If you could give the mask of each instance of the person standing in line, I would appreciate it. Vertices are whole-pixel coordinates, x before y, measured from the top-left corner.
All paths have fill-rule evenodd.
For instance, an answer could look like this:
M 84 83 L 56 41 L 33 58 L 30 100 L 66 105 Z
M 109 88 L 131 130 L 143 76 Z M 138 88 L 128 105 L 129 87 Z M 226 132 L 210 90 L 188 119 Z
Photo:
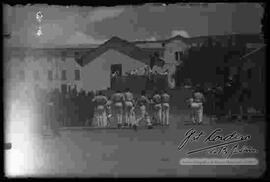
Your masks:
M 194 101 L 197 105 L 198 103 L 198 107 L 196 107 L 196 119 L 199 125 L 200 124 L 201 124 L 203 120 L 203 105 L 205 102 L 205 98 L 201 90 L 200 86 L 197 86 L 194 92 Z
M 110 127 L 111 126 L 112 118 L 112 113 L 111 106 L 112 102 L 110 98 L 108 98 L 108 100 L 106 104 L 106 114 L 107 122 L 106 126 Z
M 189 110 L 190 108 L 189 112 L 190 110 L 189 115 L 191 120 L 193 124 L 197 123 L 195 121 L 195 109 L 194 104 L 194 100 L 191 96 L 191 98 L 187 99 L 187 103 Z
M 94 102 L 96 106 L 96 114 L 98 127 L 104 127 L 105 125 L 104 121 L 105 119 L 105 106 L 107 102 L 107 100 L 106 96 L 103 95 L 101 91 L 99 91 L 97 95 L 93 98 L 92 102 Z
M 169 112 L 170 104 L 169 106 L 170 99 L 170 95 L 165 91 L 167 90 L 162 91 L 163 93 L 161 94 L 162 108 L 162 123 L 163 125 L 167 125 L 168 127 L 169 123 Z
M 133 107 L 132 107 L 130 112 L 131 114 L 130 115 L 130 119 L 131 127 L 133 127 L 136 131 L 138 124 L 136 119 L 135 108 L 135 100 L 134 103 Z
M 125 115 L 126 123 L 130 128 L 131 126 L 131 121 L 132 109 L 134 105 L 134 99 L 133 95 L 130 91 L 129 88 L 127 88 L 125 94 L 124 92 L 125 106 Z
M 138 99 L 137 104 L 139 105 L 140 109 L 140 116 L 139 118 L 136 122 L 136 126 L 138 126 L 140 121 L 144 120 L 147 124 L 148 126 L 153 124 L 150 123 L 152 122 L 150 121 L 152 120 L 148 119 L 148 114 L 146 110 L 146 107 L 149 103 L 150 105 L 150 102 L 148 98 L 146 96 L 145 90 L 143 90 L 141 91 L 141 95 Z
M 157 123 L 162 125 L 162 111 L 161 98 L 160 93 L 159 95 L 158 91 L 155 91 L 154 95 L 153 95 L 152 99 L 154 106 L 154 115 L 157 122 Z
M 114 105 L 116 117 L 117 123 L 118 128 L 120 128 L 123 123 L 122 122 L 123 106 L 124 99 L 124 95 L 118 90 L 117 92 L 112 95 L 112 101 Z

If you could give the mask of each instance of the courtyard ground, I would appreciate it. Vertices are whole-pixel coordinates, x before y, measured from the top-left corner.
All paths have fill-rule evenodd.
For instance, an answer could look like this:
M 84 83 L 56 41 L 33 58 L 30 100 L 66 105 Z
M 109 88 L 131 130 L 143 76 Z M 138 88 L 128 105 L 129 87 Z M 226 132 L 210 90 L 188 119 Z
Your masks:
M 142 128 L 135 131 L 131 129 L 96 129 L 84 127 L 64 128 L 60 129 L 61 136 L 55 138 L 50 136 L 40 139 L 34 136 L 30 136 L 26 138 L 18 134 L 16 141 L 12 141 L 12 149 L 5 151 L 5 165 L 6 175 L 57 177 L 151 177 L 149 176 L 158 177 L 199 177 L 203 176 L 208 177 L 257 177 L 263 174 L 265 170 L 265 121 L 237 122 L 211 122 L 205 116 L 203 125 L 193 125 L 189 121 L 187 111 L 183 110 L 179 110 L 176 114 L 171 115 L 170 119 L 171 123 L 170 127 L 149 129 Z M 187 145 L 183 150 L 179 151 L 177 147 L 181 140 L 185 137 L 185 133 L 191 128 L 208 133 L 217 128 L 223 128 L 223 135 L 229 134 L 235 131 L 243 135 L 251 134 L 251 139 L 244 144 L 257 149 L 258 153 L 238 154 L 232 157 L 242 158 L 245 157 L 253 157 L 258 159 L 259 165 L 249 166 L 183 166 L 179 164 L 180 159 L 184 158 L 201 157 L 201 158 L 212 157 L 203 152 L 191 155 L 186 154 L 189 150 L 206 146 L 201 142 L 197 142 Z

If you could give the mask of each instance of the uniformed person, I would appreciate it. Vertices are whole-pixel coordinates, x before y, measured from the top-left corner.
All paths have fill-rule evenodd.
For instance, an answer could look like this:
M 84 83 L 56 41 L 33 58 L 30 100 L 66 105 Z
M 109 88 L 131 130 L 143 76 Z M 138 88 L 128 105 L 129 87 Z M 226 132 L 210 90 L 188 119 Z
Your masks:
M 112 95 L 112 101 L 114 106 L 116 117 L 118 128 L 120 128 L 123 123 L 122 122 L 123 106 L 124 99 L 124 95 L 118 90 L 117 92 Z
M 152 99 L 154 106 L 153 104 L 154 110 L 154 115 L 157 122 L 157 123 L 162 125 L 162 111 L 161 98 L 160 93 L 159 95 L 158 91 L 155 91 L 154 95 L 153 95 Z
M 134 99 L 133 95 L 128 88 L 127 88 L 124 94 L 125 104 L 125 117 L 126 123 L 130 128 L 131 126 L 131 116 L 134 109 L 132 109 L 134 106 Z
M 96 112 L 96 116 L 98 127 L 105 127 L 106 125 L 105 116 L 106 118 L 106 112 L 105 112 L 107 100 L 106 96 L 103 95 L 101 91 L 99 91 L 97 95 L 97 96 L 94 97 L 92 101 L 95 103 L 96 107 L 95 112 Z
M 205 98 L 199 86 L 197 87 L 196 88 L 193 95 L 195 104 L 198 104 L 198 107 L 196 109 L 196 116 L 195 118 L 199 125 L 200 124 L 201 124 L 203 120 L 203 103 L 205 102 Z
M 111 106 L 112 102 L 110 98 L 109 98 L 106 104 L 106 126 L 110 126 L 111 125 L 112 117 L 112 111 Z
M 163 125 L 167 125 L 168 127 L 169 123 L 169 112 L 170 104 L 169 106 L 170 99 L 170 95 L 164 90 L 161 96 L 162 106 L 162 123 Z
M 149 126 L 153 124 L 151 124 L 151 119 L 150 121 L 149 116 L 146 110 L 147 105 L 151 103 L 150 102 L 148 98 L 146 97 L 144 89 L 142 92 L 141 90 L 141 96 L 139 97 L 137 102 L 140 108 L 140 116 L 137 122 L 137 126 L 138 125 L 140 121 L 145 120 L 143 121 L 147 122 L 148 127 Z
M 131 128 L 132 126 L 136 131 L 138 124 L 136 119 L 135 108 L 135 103 L 134 105 L 131 109 L 130 114 L 131 112 L 130 117 Z
M 195 121 L 195 111 L 194 102 L 194 98 L 193 97 L 188 99 L 187 98 L 187 103 L 189 110 L 190 108 L 189 112 L 190 110 L 189 115 L 191 120 L 193 124 L 197 123 Z

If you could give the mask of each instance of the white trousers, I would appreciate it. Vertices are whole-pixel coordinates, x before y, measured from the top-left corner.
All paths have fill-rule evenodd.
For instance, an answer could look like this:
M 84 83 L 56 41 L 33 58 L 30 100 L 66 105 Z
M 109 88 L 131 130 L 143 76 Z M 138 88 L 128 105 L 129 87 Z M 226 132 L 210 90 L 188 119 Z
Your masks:
M 161 104 L 156 104 L 154 107 L 155 112 L 155 116 L 158 123 L 161 123 L 162 121 L 162 108 Z
M 129 101 L 125 103 L 125 119 L 127 124 L 131 124 L 131 117 L 133 110 L 133 106 L 132 102 L 129 102 Z
M 164 103 L 162 106 L 162 124 L 170 125 L 169 124 L 169 104 L 168 103 Z
M 203 120 L 203 107 L 202 103 L 192 103 L 191 106 L 191 119 L 193 123 L 197 123 L 195 122 L 201 123 Z
M 107 126 L 106 115 L 105 107 L 101 105 L 99 107 L 98 105 L 96 111 L 96 115 L 97 123 L 98 127 L 103 127 Z

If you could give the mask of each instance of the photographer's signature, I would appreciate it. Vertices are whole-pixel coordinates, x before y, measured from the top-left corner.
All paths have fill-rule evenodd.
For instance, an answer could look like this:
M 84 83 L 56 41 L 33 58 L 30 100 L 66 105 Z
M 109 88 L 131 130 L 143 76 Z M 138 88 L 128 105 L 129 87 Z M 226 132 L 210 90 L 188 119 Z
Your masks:
M 197 131 L 194 129 L 189 129 L 185 134 L 185 138 L 180 142 L 178 146 L 178 150 L 182 149 L 189 143 L 201 141 L 203 143 L 207 144 L 211 143 L 212 144 L 206 146 L 206 147 L 197 148 L 197 149 L 190 150 L 187 154 L 192 154 L 207 151 L 209 155 L 220 155 L 220 156 L 228 158 L 235 154 L 252 153 L 256 153 L 259 151 L 250 146 L 245 146 L 244 144 L 241 148 L 239 144 L 249 140 L 251 139 L 251 135 L 242 135 L 239 133 L 235 131 L 229 134 L 225 135 L 220 134 L 223 130 L 219 128 L 214 130 L 208 135 L 205 132 L 201 131 Z M 200 139 L 205 139 L 203 140 Z

